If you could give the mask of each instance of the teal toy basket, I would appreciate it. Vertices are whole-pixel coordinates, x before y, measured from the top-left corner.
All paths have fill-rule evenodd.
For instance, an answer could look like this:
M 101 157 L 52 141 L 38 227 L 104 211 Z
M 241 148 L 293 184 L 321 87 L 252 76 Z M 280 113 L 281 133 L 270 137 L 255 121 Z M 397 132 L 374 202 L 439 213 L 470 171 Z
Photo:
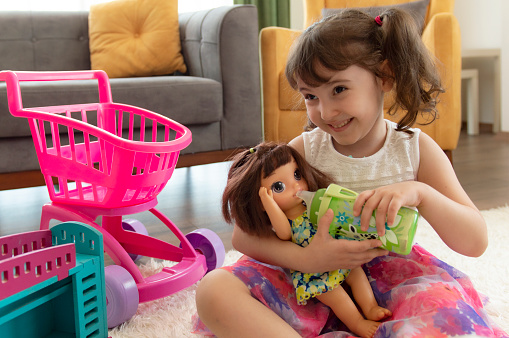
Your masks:
M 56 225 L 50 230 L 42 230 L 0 237 L 0 333 L 3 338 L 18 337 L 107 337 L 108 333 L 107 329 L 103 242 L 101 233 L 93 228 L 79 222 L 67 222 Z

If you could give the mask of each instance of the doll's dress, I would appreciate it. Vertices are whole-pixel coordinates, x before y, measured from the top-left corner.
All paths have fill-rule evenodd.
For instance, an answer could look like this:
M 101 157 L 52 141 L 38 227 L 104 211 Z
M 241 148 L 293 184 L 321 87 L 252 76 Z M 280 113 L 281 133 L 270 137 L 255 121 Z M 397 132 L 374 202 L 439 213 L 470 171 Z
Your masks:
M 291 273 L 294 287 L 296 291 L 297 302 L 301 305 L 305 305 L 308 299 L 337 288 L 347 277 L 350 271 L 349 269 L 341 269 L 322 273 L 305 273 L 298 271 L 292 270 Z M 295 219 L 290 221 L 292 234 L 292 241 L 300 246 L 305 247 L 310 243 L 317 231 L 316 227 L 310 220 L 306 210 L 302 215 Z

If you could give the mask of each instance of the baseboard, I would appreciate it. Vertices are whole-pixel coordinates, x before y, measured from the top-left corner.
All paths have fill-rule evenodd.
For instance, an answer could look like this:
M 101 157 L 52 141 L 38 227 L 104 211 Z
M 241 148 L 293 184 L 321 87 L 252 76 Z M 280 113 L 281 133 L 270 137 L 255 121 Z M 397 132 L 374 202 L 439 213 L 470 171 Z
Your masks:
M 204 164 L 214 163 L 226 161 L 234 155 L 244 150 L 244 148 L 238 148 L 236 149 L 232 149 L 220 151 L 205 152 L 201 153 L 187 154 L 180 155 L 176 167 L 178 168 L 183 167 L 187 167 Z
M 45 185 L 44 177 L 40 171 L 22 171 L 24 172 L 4 173 L 0 173 L 0 190 L 6 190 L 23 188 L 30 187 L 41 186 Z
M 39 186 L 44 186 L 45 184 L 44 178 L 40 171 L 37 170 L 33 171 L 28 171 L 9 173 L 0 173 L 0 191 L 4 190 L 16 189 Z M 187 167 L 198 165 L 221 162 L 225 161 L 235 154 L 245 149 L 239 148 L 237 149 L 231 149 L 222 151 L 202 152 L 203 153 L 186 154 L 180 155 L 176 168 Z
M 479 133 L 491 133 L 493 130 L 493 124 L 491 123 L 479 123 Z M 466 122 L 462 122 L 461 130 L 467 130 L 467 124 Z

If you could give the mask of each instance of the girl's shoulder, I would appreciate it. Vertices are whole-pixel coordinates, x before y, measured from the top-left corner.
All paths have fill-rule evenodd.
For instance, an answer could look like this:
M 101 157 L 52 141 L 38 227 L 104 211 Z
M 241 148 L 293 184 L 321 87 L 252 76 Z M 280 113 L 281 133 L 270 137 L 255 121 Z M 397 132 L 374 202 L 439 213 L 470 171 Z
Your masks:
M 387 127 L 388 125 L 386 141 L 383 148 L 392 148 L 398 145 L 406 148 L 409 150 L 418 152 L 418 148 L 420 140 L 421 130 L 418 128 L 411 128 L 407 131 L 397 131 L 397 124 L 386 119 Z
M 409 128 L 409 132 L 403 131 L 397 131 L 397 123 L 394 122 L 389 120 L 385 120 L 386 124 L 387 124 L 389 133 L 393 133 L 396 137 L 401 138 L 410 138 L 414 137 L 418 138 L 421 132 L 420 128 L 415 127 Z
M 333 147 L 332 142 L 331 135 L 327 133 L 319 128 L 316 128 L 310 131 L 304 132 L 301 134 L 302 140 L 302 148 L 304 152 L 305 157 L 308 162 L 312 162 L 311 158 L 318 154 L 325 154 L 330 153 L 337 154 Z
M 330 134 L 327 133 L 318 127 L 314 129 L 313 130 L 304 132 L 300 135 L 302 138 L 302 142 L 305 144 L 322 144 L 325 142 L 329 141 L 331 138 Z

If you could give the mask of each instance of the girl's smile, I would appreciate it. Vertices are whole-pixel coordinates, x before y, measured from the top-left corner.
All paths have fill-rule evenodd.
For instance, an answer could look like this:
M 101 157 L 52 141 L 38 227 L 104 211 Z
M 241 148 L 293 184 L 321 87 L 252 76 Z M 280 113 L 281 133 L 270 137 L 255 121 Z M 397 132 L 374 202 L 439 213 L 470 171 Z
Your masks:
M 336 125 L 330 124 L 330 127 L 336 131 L 339 132 L 347 128 L 344 127 L 348 125 L 349 125 L 350 122 L 352 122 L 353 118 L 350 118 L 343 121 Z

